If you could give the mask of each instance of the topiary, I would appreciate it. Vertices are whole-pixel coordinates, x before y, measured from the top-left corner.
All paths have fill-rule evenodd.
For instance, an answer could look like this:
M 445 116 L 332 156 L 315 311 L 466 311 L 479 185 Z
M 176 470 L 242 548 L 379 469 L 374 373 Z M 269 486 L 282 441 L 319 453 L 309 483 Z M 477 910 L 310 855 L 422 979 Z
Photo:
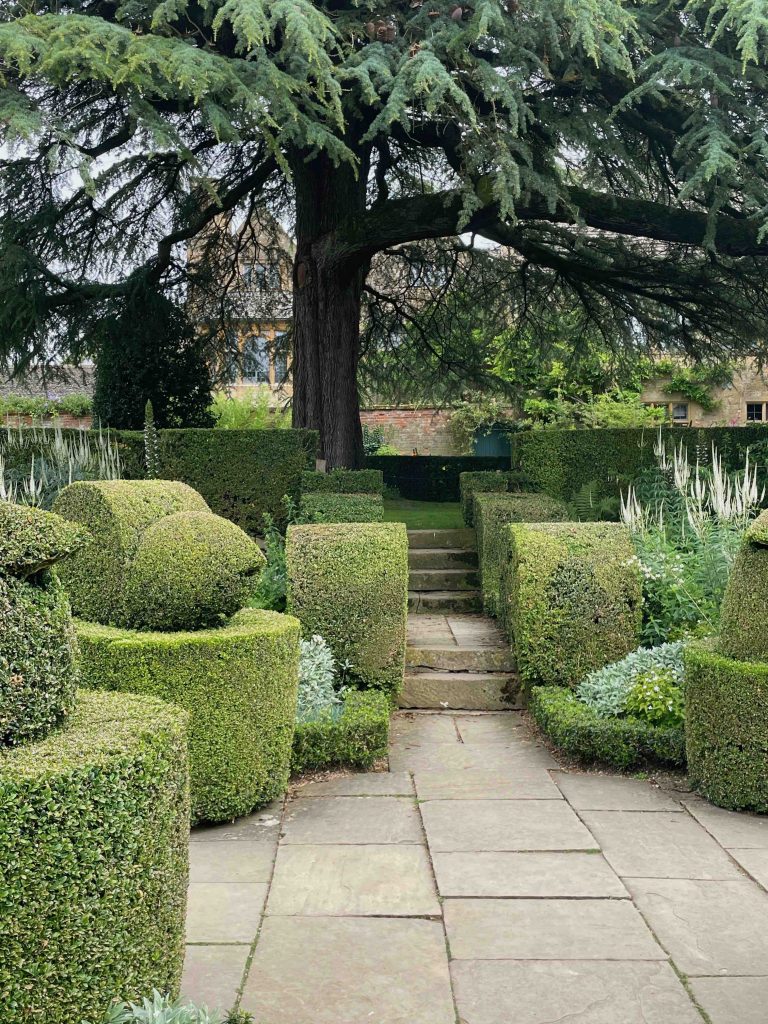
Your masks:
M 163 518 L 152 524 L 143 534 L 126 576 L 123 615 L 132 628 L 167 631 L 198 629 L 214 625 L 233 614 L 246 603 L 255 586 L 253 578 L 264 568 L 265 559 L 257 544 L 232 522 L 207 512 L 181 512 Z
M 747 529 L 742 545 L 735 559 L 722 602 L 720 632 L 718 648 L 721 653 L 734 659 L 746 661 L 768 661 L 768 556 L 768 510 L 763 512 Z
M 0 620 L 3 628 L 0 632 L 0 745 L 12 745 L 42 737 L 65 720 L 73 709 L 77 682 L 77 648 L 68 601 L 58 581 L 48 570 L 59 558 L 76 550 L 85 540 L 84 532 L 55 516 L 30 507 L 0 503 Z

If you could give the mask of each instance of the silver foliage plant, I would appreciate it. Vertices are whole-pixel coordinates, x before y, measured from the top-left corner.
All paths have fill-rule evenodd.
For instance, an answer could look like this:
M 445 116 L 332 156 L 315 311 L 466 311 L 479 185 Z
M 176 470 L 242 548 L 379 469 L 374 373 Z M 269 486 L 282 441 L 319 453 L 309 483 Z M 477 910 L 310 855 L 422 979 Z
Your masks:
M 617 716 L 625 711 L 627 698 L 640 677 L 652 672 L 666 671 L 670 674 L 672 682 L 679 686 L 683 686 L 683 641 L 679 641 L 650 648 L 641 648 L 631 653 L 621 660 L 608 665 L 589 674 L 578 686 L 576 692 L 578 699 L 589 706 L 601 717 Z
M 339 710 L 343 702 L 343 690 L 337 690 L 336 685 L 339 675 L 347 669 L 347 664 L 339 665 L 325 639 L 318 635 L 314 635 L 308 640 L 301 640 L 297 713 L 297 721 L 301 722 L 310 721 L 329 713 L 334 714 Z
M 60 427 L 11 427 L 9 423 L 0 434 L 0 500 L 40 507 L 48 507 L 59 490 L 73 481 L 85 479 L 119 479 L 123 475 L 119 451 L 108 431 L 95 434 L 80 430 L 79 435 L 64 434 Z M 28 464 L 29 468 L 22 471 L 17 468 L 21 463 Z
M 101 1024 L 222 1024 L 222 1019 L 218 1014 L 209 1012 L 207 1008 L 172 1000 L 156 991 L 149 997 L 145 997 L 139 1004 L 126 1002 L 114 1003 L 107 1012 Z

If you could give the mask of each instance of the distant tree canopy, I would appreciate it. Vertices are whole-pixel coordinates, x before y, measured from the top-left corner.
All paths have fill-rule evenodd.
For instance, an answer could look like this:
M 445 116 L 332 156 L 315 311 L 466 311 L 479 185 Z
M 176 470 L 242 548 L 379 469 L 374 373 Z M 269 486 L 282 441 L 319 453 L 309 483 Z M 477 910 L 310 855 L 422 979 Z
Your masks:
M 293 281 L 294 424 L 320 430 L 322 453 L 331 465 L 358 465 L 362 456 L 357 389 L 362 304 L 394 321 L 386 263 L 442 261 L 460 267 L 442 285 L 474 293 L 482 316 L 492 316 L 502 301 L 509 326 L 537 337 L 554 316 L 573 318 L 575 341 L 596 327 L 610 346 L 670 346 L 697 356 L 762 350 L 768 313 L 768 59 L 768 14 L 763 0 L 466 0 L 9 0 L 0 13 L 0 356 L 21 362 L 89 348 L 95 324 L 140 280 L 155 288 L 209 287 L 226 314 L 219 249 L 204 242 L 215 217 L 282 219 L 296 235 Z M 473 232 L 505 247 L 493 262 L 465 241 Z

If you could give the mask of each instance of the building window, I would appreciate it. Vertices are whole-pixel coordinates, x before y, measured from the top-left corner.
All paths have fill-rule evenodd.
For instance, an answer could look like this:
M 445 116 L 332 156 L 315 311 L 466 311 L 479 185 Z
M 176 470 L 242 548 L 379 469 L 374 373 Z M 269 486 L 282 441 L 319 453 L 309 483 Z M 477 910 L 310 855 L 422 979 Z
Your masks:
M 242 268 L 242 277 L 245 285 L 259 291 L 264 291 L 268 288 L 278 288 L 280 284 L 280 270 L 276 263 L 267 265 L 257 262 L 245 262 Z
M 747 422 L 762 422 L 764 418 L 763 413 L 764 407 L 762 402 L 748 402 L 746 406 L 746 418 Z
M 274 351 L 274 375 L 275 385 L 280 385 L 284 383 L 287 377 L 287 351 L 283 339 L 285 332 L 281 331 L 275 332 Z
M 262 336 L 249 336 L 244 342 L 242 352 L 242 378 L 244 382 L 258 384 L 269 383 L 270 357 L 268 340 Z
M 681 403 L 672 403 L 672 418 L 673 422 L 688 422 L 689 418 L 689 407 L 688 403 Z

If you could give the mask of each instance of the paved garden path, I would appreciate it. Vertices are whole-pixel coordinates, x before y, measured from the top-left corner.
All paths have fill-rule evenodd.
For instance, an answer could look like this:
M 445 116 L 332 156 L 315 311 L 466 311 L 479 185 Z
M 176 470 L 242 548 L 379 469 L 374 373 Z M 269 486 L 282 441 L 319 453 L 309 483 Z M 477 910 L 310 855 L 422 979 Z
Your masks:
M 584 1024 L 766 1024 L 768 1004 L 768 819 L 725 813 L 686 793 L 660 790 L 644 780 L 562 772 L 517 713 L 401 712 L 394 718 L 389 773 L 371 773 L 306 784 L 291 798 L 230 826 L 194 830 L 191 846 L 191 885 L 184 995 L 222 1008 L 238 1003 L 262 1024 Z

